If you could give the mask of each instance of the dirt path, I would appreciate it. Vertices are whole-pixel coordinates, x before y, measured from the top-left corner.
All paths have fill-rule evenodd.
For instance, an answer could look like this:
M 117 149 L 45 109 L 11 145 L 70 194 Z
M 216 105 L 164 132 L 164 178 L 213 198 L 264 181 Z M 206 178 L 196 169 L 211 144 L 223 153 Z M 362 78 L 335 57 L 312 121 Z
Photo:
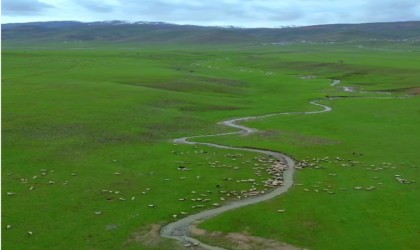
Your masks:
M 306 112 L 290 112 L 276 113 L 259 116 L 253 116 L 228 120 L 219 123 L 239 130 L 235 132 L 207 135 L 203 135 L 179 138 L 172 140 L 176 143 L 198 145 L 202 145 L 224 149 L 233 150 L 254 152 L 271 156 L 287 164 L 288 168 L 283 173 L 283 186 L 280 186 L 263 195 L 237 201 L 230 202 L 220 207 L 203 211 L 183 218 L 167 225 L 162 228 L 161 232 L 161 236 L 178 240 L 186 246 L 194 245 L 203 249 L 214 250 L 224 249 L 222 248 L 207 245 L 189 236 L 188 233 L 190 225 L 198 221 L 202 221 L 228 211 L 274 198 L 286 192 L 293 184 L 293 176 L 295 163 L 292 158 L 284 154 L 268 150 L 253 149 L 247 148 L 233 147 L 211 143 L 199 142 L 192 141 L 192 139 L 199 138 L 212 137 L 237 134 L 248 135 L 256 132 L 259 130 L 238 124 L 238 123 L 252 120 L 281 115 L 300 114 L 306 115 L 327 112 L 332 110 L 330 107 L 320 104 L 315 101 L 309 102 L 314 105 L 322 108 L 323 110 Z

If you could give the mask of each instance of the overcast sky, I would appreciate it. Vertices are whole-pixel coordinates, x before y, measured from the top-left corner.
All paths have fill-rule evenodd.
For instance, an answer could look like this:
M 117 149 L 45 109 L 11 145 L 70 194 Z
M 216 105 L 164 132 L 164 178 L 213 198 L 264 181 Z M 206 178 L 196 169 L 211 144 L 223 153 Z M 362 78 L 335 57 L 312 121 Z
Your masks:
M 208 0 L 204 1 L 192 0 L 2 0 L 2 23 L 63 20 L 92 21 L 117 20 L 136 21 L 159 21 L 182 24 L 213 25 L 229 25 L 247 27 L 277 27 L 287 25 L 303 25 L 337 23 L 353 23 L 374 22 L 420 20 L 420 0 L 259 0 Z

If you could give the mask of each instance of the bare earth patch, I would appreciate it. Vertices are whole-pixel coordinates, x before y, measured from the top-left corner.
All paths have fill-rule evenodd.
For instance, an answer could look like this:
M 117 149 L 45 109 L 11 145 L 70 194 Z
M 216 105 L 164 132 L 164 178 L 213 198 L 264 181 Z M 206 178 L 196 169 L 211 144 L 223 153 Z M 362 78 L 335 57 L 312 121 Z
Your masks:
M 286 250 L 300 250 L 303 248 L 300 248 L 281 242 L 264 238 L 252 236 L 246 234 L 236 233 L 230 233 L 225 236 L 225 237 L 235 243 L 235 247 L 232 249 L 245 250 L 267 249 Z
M 194 224 L 192 224 L 189 228 L 189 230 L 191 234 L 200 236 L 202 235 L 206 235 L 207 232 L 205 232 L 207 231 L 199 228 L 196 228 L 198 227 Z
M 293 246 L 286 243 L 280 242 L 275 240 L 267 239 L 250 235 L 245 232 L 241 233 L 233 233 L 225 234 L 218 232 L 208 232 L 205 230 L 197 228 L 196 225 L 191 225 L 189 230 L 192 235 L 199 236 L 207 236 L 211 237 L 215 241 L 226 242 L 230 242 L 229 249 L 238 250 L 263 250 L 267 249 L 278 250 L 304 250 L 306 249 Z
M 127 241 L 126 244 L 139 243 L 146 246 L 157 246 L 160 242 L 161 239 L 160 234 L 161 225 L 157 224 L 152 224 L 152 225 L 144 228 L 140 228 L 140 229 L 133 233 Z
M 409 94 L 414 95 L 420 95 L 420 87 L 415 87 L 417 88 L 413 88 L 409 90 Z

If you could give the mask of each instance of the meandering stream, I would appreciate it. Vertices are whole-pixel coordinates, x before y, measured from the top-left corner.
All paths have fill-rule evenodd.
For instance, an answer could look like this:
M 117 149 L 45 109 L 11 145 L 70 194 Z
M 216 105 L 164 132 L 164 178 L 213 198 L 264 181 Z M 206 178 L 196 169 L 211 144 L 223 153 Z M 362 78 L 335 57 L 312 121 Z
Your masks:
M 195 245 L 207 250 L 219 250 L 224 249 L 214 246 L 207 245 L 188 235 L 190 225 L 196 222 L 204 220 L 234 209 L 268 200 L 278 196 L 286 192 L 293 184 L 293 178 L 295 162 L 291 157 L 281 153 L 268 150 L 252 149 L 248 148 L 234 147 L 211 143 L 193 141 L 193 139 L 200 138 L 221 136 L 237 134 L 249 135 L 258 131 L 257 129 L 238 124 L 237 123 L 258 119 L 274 116 L 296 114 L 310 115 L 311 114 L 317 114 L 331 111 L 333 108 L 320 104 L 316 101 L 310 101 L 311 104 L 322 108 L 323 110 L 303 112 L 288 112 L 276 113 L 258 116 L 253 116 L 241 118 L 237 118 L 220 122 L 220 124 L 237 129 L 239 131 L 208 135 L 199 135 L 174 139 L 173 142 L 183 144 L 203 145 L 218 148 L 232 150 L 254 152 L 270 156 L 284 162 L 288 167 L 283 173 L 283 185 L 276 188 L 260 196 L 250 197 L 246 199 L 229 202 L 219 207 L 203 211 L 183 218 L 164 226 L 161 231 L 161 236 L 178 240 L 186 246 Z M 333 86 L 341 82 L 338 80 L 333 80 Z

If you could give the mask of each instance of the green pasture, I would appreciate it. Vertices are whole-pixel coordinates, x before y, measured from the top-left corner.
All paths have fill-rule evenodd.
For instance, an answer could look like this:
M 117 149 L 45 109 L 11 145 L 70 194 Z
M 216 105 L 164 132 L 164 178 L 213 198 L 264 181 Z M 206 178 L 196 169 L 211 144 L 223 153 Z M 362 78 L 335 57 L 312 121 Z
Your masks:
M 309 115 L 281 115 L 245 123 L 261 131 L 251 136 L 232 136 L 208 138 L 198 140 L 229 145 L 263 148 L 285 152 L 298 160 L 330 157 L 331 161 L 317 163 L 317 167 L 299 169 L 294 177 L 297 184 L 287 194 L 270 201 L 226 213 L 199 225 L 203 229 L 225 233 L 242 232 L 311 249 L 419 249 L 420 201 L 417 179 L 419 175 L 420 102 L 415 93 L 419 92 L 420 60 L 417 52 L 401 50 L 384 51 L 361 49 L 348 45 L 342 50 L 335 44 L 331 50 L 324 46 L 300 45 L 290 47 L 256 46 L 212 48 L 208 47 L 147 47 L 123 49 L 113 46 L 109 48 L 44 50 L 18 49 L 2 50 L 2 244 L 5 249 L 177 249 L 177 243 L 161 238 L 152 230 L 183 216 L 212 207 L 211 203 L 221 203 L 237 197 L 226 196 L 224 191 L 237 191 L 249 189 L 251 185 L 237 180 L 255 178 L 261 182 L 266 176 L 256 177 L 252 166 L 257 154 L 231 151 L 199 146 L 172 144 L 171 139 L 186 136 L 233 131 L 216 123 L 229 118 L 284 112 L 313 111 L 321 108 L 308 103 L 315 99 L 333 108 L 332 112 Z M 366 92 L 360 94 L 343 92 L 340 85 L 330 87 L 331 79 L 341 79 L 343 84 Z M 204 240 L 215 245 L 227 241 L 219 237 L 202 236 Z M 399 184 L 395 175 L 414 182 L 410 184 Z M 375 90 L 392 91 L 392 95 L 368 93 Z M 376 186 L 372 191 L 356 190 L 357 186 L 365 187 Z M 202 203 L 190 200 L 198 197 L 210 200 Z M 179 166 L 188 167 L 190 171 L 179 170 Z M 334 194 L 327 193 L 321 189 L 330 189 Z M 350 161 L 360 162 L 351 166 Z M 305 80 L 303 76 L 315 76 Z

